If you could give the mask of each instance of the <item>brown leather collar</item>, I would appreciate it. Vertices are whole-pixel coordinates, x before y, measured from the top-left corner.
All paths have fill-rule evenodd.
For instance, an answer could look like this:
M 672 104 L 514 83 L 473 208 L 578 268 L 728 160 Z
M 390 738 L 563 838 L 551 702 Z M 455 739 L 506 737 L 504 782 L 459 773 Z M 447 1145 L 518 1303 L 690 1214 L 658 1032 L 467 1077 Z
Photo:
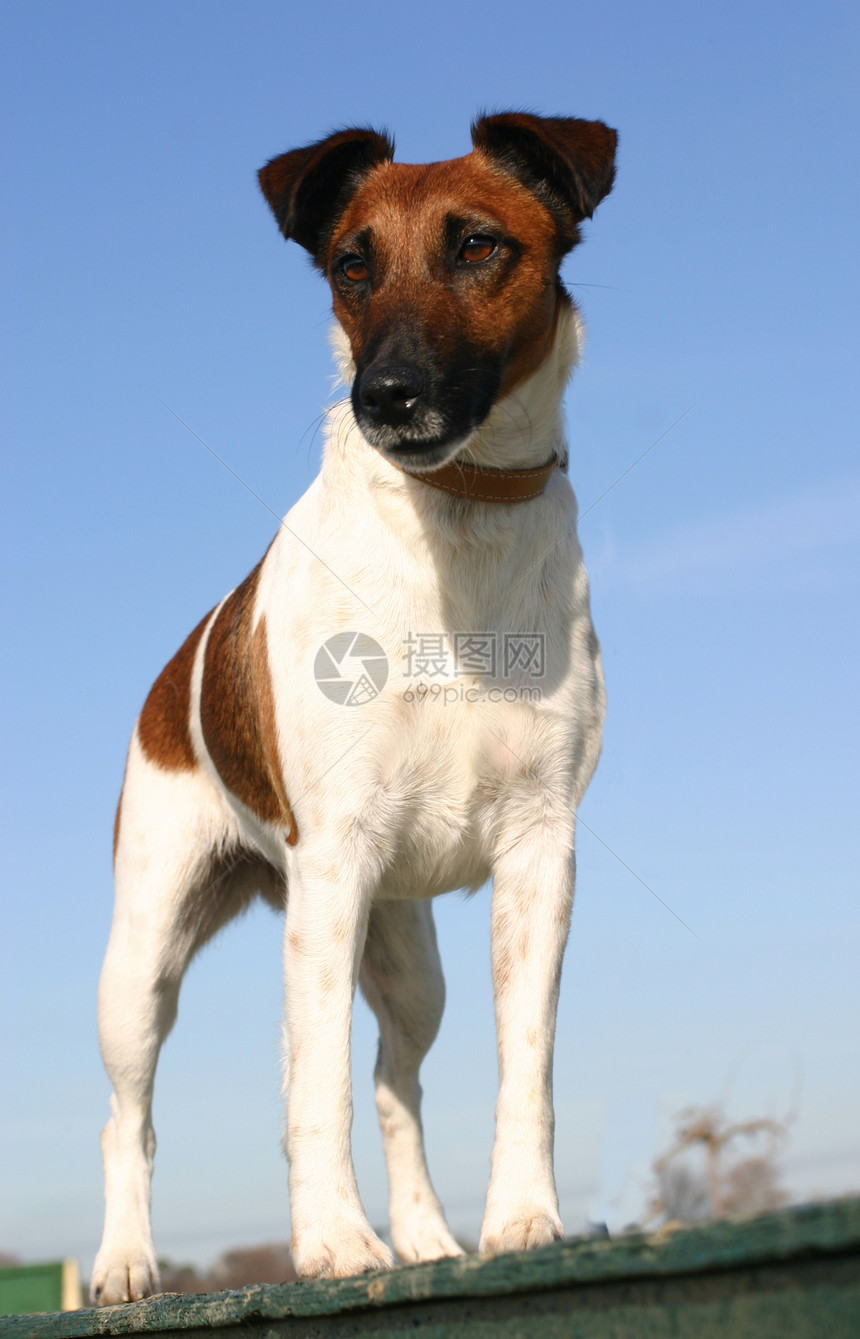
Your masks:
M 536 498 L 544 492 L 551 476 L 561 461 L 554 451 L 549 460 L 541 466 L 522 469 L 497 469 L 456 462 L 451 462 L 434 471 L 420 471 L 402 470 L 408 475 L 438 489 L 461 498 L 496 503 L 518 503 Z

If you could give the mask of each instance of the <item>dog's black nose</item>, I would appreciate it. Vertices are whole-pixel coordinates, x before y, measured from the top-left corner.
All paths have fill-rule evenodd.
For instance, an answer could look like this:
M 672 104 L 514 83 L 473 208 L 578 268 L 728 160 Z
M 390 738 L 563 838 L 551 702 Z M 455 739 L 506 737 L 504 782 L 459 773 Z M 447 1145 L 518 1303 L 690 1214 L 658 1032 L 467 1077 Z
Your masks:
M 411 418 L 424 389 L 424 378 L 419 369 L 404 363 L 370 367 L 361 377 L 358 390 L 361 406 L 374 422 L 396 425 L 405 423 Z

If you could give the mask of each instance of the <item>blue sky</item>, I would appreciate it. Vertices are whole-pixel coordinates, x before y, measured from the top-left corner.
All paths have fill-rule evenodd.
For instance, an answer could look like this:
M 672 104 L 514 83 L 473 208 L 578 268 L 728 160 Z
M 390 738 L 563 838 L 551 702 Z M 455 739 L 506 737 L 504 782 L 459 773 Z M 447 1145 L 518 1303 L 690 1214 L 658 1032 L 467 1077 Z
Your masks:
M 786 1182 L 796 1197 L 860 1189 L 857 687 L 860 469 L 856 444 L 858 12 L 846 4 L 533 4 L 474 6 L 223 4 L 5 4 L 3 8 L 7 366 L 4 484 L 4 886 L 0 935 L 0 1248 L 30 1258 L 76 1253 L 88 1272 L 101 1230 L 100 1132 L 109 1092 L 95 1042 L 95 988 L 111 910 L 110 832 L 128 735 L 151 681 L 201 615 L 254 565 L 274 532 L 275 518 L 172 417 L 178 413 L 278 515 L 313 479 L 321 445 L 315 422 L 329 395 L 328 292 L 298 248 L 283 244 L 255 185 L 264 160 L 346 123 L 388 125 L 404 161 L 446 158 L 468 151 L 468 122 L 480 107 L 602 117 L 621 131 L 618 183 L 563 270 L 587 321 L 589 345 L 568 401 L 573 481 L 584 512 L 683 414 L 683 418 L 581 522 L 610 697 L 604 756 L 581 813 L 578 893 L 560 1010 L 556 1071 L 559 1185 L 569 1230 L 596 1214 L 623 1217 L 678 1105 L 724 1099 L 735 1116 L 785 1113 L 801 1074 L 799 1112 L 785 1156 Z M 286 1174 L 279 1149 L 280 929 L 262 909 L 226 933 L 192 966 L 157 1083 L 154 1218 L 160 1252 L 205 1262 L 230 1244 L 288 1237 Z M 487 1176 L 495 1086 L 486 894 L 437 906 L 450 1003 L 424 1078 L 430 1163 L 455 1229 L 476 1235 Z M 371 1220 L 385 1223 L 385 1186 L 369 1083 L 375 1034 L 362 1003 L 355 1022 L 356 1165 Z

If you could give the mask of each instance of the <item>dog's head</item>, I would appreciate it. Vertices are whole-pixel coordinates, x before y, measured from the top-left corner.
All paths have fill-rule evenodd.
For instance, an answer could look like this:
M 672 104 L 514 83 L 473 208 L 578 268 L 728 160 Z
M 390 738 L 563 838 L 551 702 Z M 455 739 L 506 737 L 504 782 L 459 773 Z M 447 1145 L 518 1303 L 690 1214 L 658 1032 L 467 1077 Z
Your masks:
M 612 188 L 617 134 L 601 122 L 511 113 L 480 118 L 472 127 L 473 150 L 467 157 L 423 166 L 393 163 L 393 142 L 370 129 L 348 129 L 272 160 L 259 172 L 260 185 L 283 233 L 307 249 L 332 286 L 334 312 L 349 338 L 356 370 L 351 396 L 355 415 L 366 440 L 403 466 L 424 469 L 443 464 L 484 420 L 495 402 L 536 370 L 551 347 L 560 308 L 569 301 L 559 279 L 559 263 L 579 239 L 579 225 Z

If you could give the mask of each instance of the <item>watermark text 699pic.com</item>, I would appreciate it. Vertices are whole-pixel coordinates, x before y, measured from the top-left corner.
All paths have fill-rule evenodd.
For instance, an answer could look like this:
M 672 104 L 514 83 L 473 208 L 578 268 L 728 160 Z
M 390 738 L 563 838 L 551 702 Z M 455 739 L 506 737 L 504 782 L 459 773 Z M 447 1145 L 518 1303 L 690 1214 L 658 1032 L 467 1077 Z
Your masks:
M 428 701 L 448 706 L 457 702 L 540 702 L 542 690 L 537 685 L 546 675 L 546 641 L 544 633 L 499 633 L 495 631 L 408 633 L 403 643 L 400 679 L 409 681 L 402 694 L 407 703 Z M 372 701 L 381 693 L 389 678 L 389 660 L 380 644 L 365 633 L 353 631 L 339 633 L 327 640 L 318 650 L 313 671 L 321 691 L 333 701 L 345 706 L 360 706 Z

